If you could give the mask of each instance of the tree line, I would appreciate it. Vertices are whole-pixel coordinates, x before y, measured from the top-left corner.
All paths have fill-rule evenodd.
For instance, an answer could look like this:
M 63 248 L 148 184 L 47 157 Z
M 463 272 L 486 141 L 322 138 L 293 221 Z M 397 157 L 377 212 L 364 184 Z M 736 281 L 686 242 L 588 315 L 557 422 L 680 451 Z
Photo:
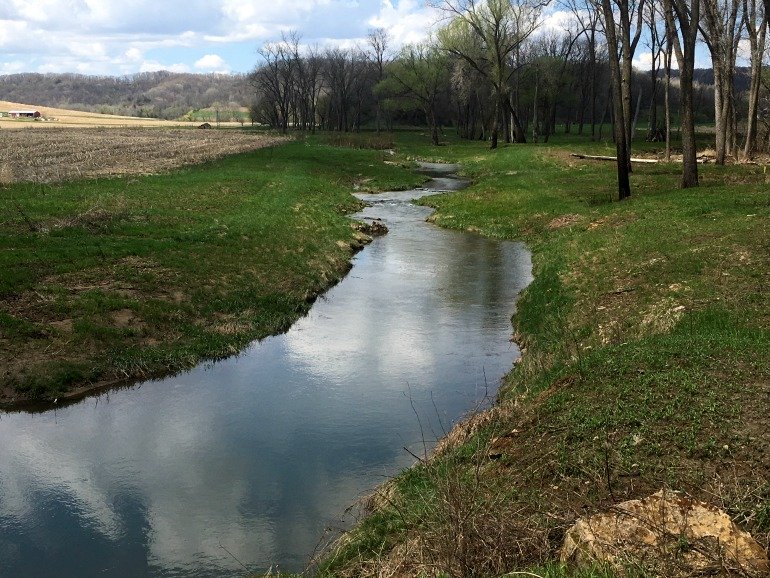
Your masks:
M 282 130 L 316 130 L 355 131 L 366 125 L 379 130 L 404 122 L 427 124 L 432 142 L 439 143 L 441 131 L 451 127 L 463 138 L 488 140 L 492 149 L 501 141 L 523 143 L 529 140 L 546 140 L 559 129 L 600 139 L 609 124 L 617 148 L 619 198 L 630 195 L 631 143 L 641 129 L 649 140 L 665 141 L 666 159 L 671 158 L 671 133 L 678 132 L 683 160 L 682 187 L 698 185 L 695 132 L 696 123 L 714 123 L 716 163 L 723 163 L 729 158 L 749 158 L 768 148 L 770 137 L 770 80 L 762 71 L 767 25 L 767 5 L 760 0 L 560 0 L 559 10 L 568 14 L 561 29 L 543 27 L 549 0 L 432 0 L 446 17 L 430 39 L 393 52 L 385 30 L 372 30 L 364 44 L 349 49 L 306 47 L 296 33 L 286 33 L 280 41 L 266 44 L 260 50 L 263 62 L 248 76 L 256 97 L 252 109 L 253 118 Z M 694 69 L 696 43 L 706 43 L 714 68 L 707 72 Z M 651 56 L 649 70 L 639 71 L 631 66 L 642 45 Z M 741 40 L 748 46 L 748 68 L 736 67 Z

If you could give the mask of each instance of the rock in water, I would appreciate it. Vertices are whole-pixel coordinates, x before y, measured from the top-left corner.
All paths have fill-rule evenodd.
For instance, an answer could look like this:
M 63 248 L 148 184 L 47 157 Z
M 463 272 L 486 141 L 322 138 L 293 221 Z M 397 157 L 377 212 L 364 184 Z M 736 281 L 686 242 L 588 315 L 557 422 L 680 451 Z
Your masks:
M 730 575 L 767 578 L 770 568 L 767 553 L 751 535 L 737 527 L 723 510 L 673 491 L 662 490 L 642 500 L 632 500 L 616 505 L 609 511 L 578 520 L 566 533 L 561 555 L 562 562 L 584 565 L 607 564 L 622 572 L 630 566 L 643 567 L 665 576 Z

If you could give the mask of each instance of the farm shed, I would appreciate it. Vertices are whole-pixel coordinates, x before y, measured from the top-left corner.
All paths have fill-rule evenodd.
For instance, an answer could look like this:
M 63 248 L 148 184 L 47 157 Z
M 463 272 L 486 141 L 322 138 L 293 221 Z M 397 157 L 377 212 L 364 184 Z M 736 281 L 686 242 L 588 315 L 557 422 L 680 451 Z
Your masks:
M 37 118 L 41 117 L 41 113 L 36 110 L 17 110 L 13 111 L 9 111 L 8 115 L 13 118 Z

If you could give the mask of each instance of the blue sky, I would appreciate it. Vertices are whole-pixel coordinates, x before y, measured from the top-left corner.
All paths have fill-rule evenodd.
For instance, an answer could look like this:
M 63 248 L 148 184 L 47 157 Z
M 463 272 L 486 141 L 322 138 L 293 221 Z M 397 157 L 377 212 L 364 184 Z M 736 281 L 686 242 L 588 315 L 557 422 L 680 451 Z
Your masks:
M 307 45 L 364 45 L 367 31 L 379 26 L 388 30 L 393 48 L 423 39 L 441 16 L 437 11 L 426 6 L 424 0 L 3 0 L 0 4 L 0 74 L 23 72 L 70 72 L 99 75 L 121 75 L 158 70 L 197 72 L 249 72 L 258 60 L 257 49 L 266 42 L 279 39 L 283 31 L 296 30 Z M 546 28 L 563 29 L 568 13 L 552 8 Z M 649 60 L 649 50 L 640 44 L 635 63 L 644 70 Z M 708 66 L 708 58 L 700 51 L 697 66 Z
M 249 72 L 257 61 L 257 49 L 265 42 L 278 39 L 283 31 L 296 30 L 301 34 L 303 43 L 325 46 L 331 44 L 347 46 L 365 42 L 367 31 L 375 27 L 387 28 L 395 46 L 423 39 L 436 18 L 435 12 L 425 6 L 422 0 L 4 0 L 0 5 L 0 74 L 23 72 L 74 72 L 86 74 L 122 75 L 162 69 L 195 72 Z

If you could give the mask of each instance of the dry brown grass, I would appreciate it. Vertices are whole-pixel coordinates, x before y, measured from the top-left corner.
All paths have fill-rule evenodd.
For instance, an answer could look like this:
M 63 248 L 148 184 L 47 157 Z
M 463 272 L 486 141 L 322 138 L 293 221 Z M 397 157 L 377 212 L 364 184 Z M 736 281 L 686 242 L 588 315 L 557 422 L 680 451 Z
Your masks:
M 181 166 L 196 164 L 227 155 L 259 149 L 286 140 L 280 137 L 226 130 L 195 130 L 172 128 L 152 130 L 139 128 L 59 128 L 47 130 L 28 130 L 0 131 L 0 169 L 4 183 L 25 181 L 46 182 L 103 176 L 161 173 Z

